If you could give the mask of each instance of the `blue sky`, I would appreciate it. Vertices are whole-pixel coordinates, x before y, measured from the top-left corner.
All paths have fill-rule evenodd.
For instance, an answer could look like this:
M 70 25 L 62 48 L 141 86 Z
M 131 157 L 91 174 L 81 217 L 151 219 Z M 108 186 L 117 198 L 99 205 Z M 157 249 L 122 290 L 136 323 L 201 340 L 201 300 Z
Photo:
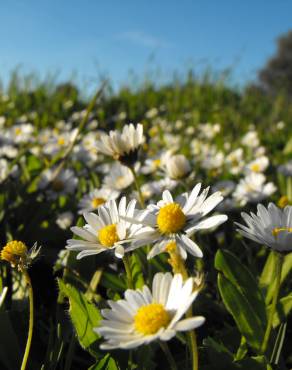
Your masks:
M 233 66 L 233 79 L 236 84 L 254 79 L 257 70 L 276 49 L 275 41 L 278 36 L 292 28 L 292 0 L 183 0 L 113 1 L 85 0 L 81 1 L 73 0 L 11 0 L 6 2 L 0 0 L 0 77 L 6 81 L 10 70 L 21 64 L 23 72 L 37 71 L 43 76 L 48 72 L 58 72 L 59 79 L 64 80 L 76 72 L 78 81 L 95 84 L 101 74 L 108 74 L 116 85 L 127 82 L 129 78 L 129 70 L 134 70 L 137 75 L 142 77 L 147 72 L 159 69 L 162 79 L 168 78 L 174 70 L 182 72 L 191 66 L 196 70 L 201 70 L 210 65 L 216 70 Z

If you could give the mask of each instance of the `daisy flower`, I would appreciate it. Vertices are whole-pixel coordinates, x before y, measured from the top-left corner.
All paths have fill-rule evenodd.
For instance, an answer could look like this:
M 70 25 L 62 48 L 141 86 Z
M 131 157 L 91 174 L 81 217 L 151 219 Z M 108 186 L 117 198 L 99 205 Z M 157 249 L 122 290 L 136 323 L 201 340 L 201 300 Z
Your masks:
M 84 218 L 86 222 L 85 226 L 81 227 L 74 226 L 71 229 L 73 233 L 82 239 L 73 239 L 67 240 L 67 249 L 81 252 L 77 255 L 77 259 L 81 259 L 83 257 L 100 253 L 104 251 L 113 249 L 117 258 L 122 258 L 124 255 L 124 249 L 123 244 L 127 243 L 132 233 L 137 229 L 137 225 L 132 225 L 128 222 L 122 219 L 121 216 L 131 218 L 134 216 L 136 200 L 131 200 L 126 207 L 126 197 L 123 197 L 117 207 L 115 200 L 108 201 L 105 205 L 101 205 L 97 210 L 98 214 L 92 213 L 84 213 Z
M 176 154 L 178 155 L 170 155 L 164 162 L 164 168 L 167 175 L 170 179 L 177 180 L 182 179 L 186 177 L 190 174 L 191 170 L 191 166 L 188 160 L 185 156 L 181 154 Z
M 175 241 L 181 255 L 185 260 L 188 252 L 196 257 L 202 257 L 203 253 L 197 244 L 189 238 L 197 231 L 209 229 L 218 226 L 227 220 L 227 216 L 221 214 L 202 219 L 206 215 L 216 207 L 224 198 L 219 191 L 207 197 L 209 188 L 204 189 L 199 196 L 201 185 L 200 183 L 195 186 L 190 194 L 185 193 L 173 200 L 171 193 L 167 190 L 162 193 L 162 200 L 155 205 L 149 205 L 147 209 L 136 215 L 136 219 L 131 222 L 143 224 L 142 228 L 136 230 L 130 249 L 134 249 L 140 246 L 152 243 L 156 243 L 148 255 L 149 259 L 160 253 L 165 251 L 165 247 L 172 241 Z
M 235 190 L 233 194 L 234 199 L 242 206 L 249 202 L 252 203 L 256 203 L 261 201 L 267 198 L 271 195 L 276 191 L 276 187 L 272 182 L 266 183 L 266 179 L 265 174 L 252 172 L 245 177 L 245 178 L 241 179 Z
M 130 186 L 134 181 L 134 177 L 133 174 L 129 168 L 118 163 L 113 164 L 108 171 L 108 175 L 104 177 L 104 187 L 114 190 L 119 191 L 123 190 Z
M 132 166 L 137 160 L 138 149 L 144 141 L 143 130 L 143 125 L 139 123 L 136 127 L 132 124 L 123 126 L 122 134 L 116 130 L 111 130 L 108 135 L 104 133 L 100 135 L 100 139 L 96 142 L 96 146 L 100 152 L 104 154 L 112 157 L 118 160 L 122 163 L 127 166 Z
M 51 199 L 55 199 L 60 195 L 72 194 L 75 190 L 78 184 L 78 180 L 73 171 L 69 169 L 65 169 L 60 172 L 56 178 L 54 178 L 55 174 L 55 168 L 51 168 L 43 172 L 40 182 L 38 186 L 40 190 L 41 189 L 45 189 L 48 187 L 47 191 L 48 195 Z
M 283 210 L 274 205 L 276 204 L 270 203 L 266 209 L 261 203 L 257 207 L 257 216 L 253 213 L 250 215 L 244 212 L 241 214 L 247 226 L 236 223 L 239 227 L 238 231 L 244 236 L 258 243 L 263 244 L 279 252 L 292 252 L 292 206 L 286 206 Z
M 105 203 L 109 200 L 118 198 L 119 194 L 119 192 L 114 190 L 105 188 L 100 188 L 102 189 L 96 189 L 92 190 L 89 194 L 85 195 L 80 201 L 78 206 L 80 209 L 78 213 L 81 214 L 92 211 L 96 210 L 100 206 Z
M 173 276 L 169 273 L 157 273 L 154 277 L 152 285 L 152 293 L 146 285 L 140 290 L 127 290 L 125 293 L 125 299 L 116 301 L 107 301 L 111 309 L 104 309 L 100 312 L 105 319 L 100 321 L 100 326 L 94 329 L 97 333 L 103 336 L 107 341 L 100 346 L 101 349 L 108 350 L 117 348 L 126 349 L 134 348 L 144 344 L 147 344 L 155 340 L 167 341 L 173 338 L 177 332 L 192 330 L 200 326 L 205 322 L 205 318 L 201 316 L 197 316 L 181 320 L 181 319 L 196 298 L 199 291 L 193 291 L 193 278 L 189 278 L 184 282 L 181 274 L 177 274 Z
M 260 156 L 246 165 L 246 170 L 249 174 L 251 172 L 260 173 L 264 172 L 267 168 L 269 164 L 269 160 L 267 156 Z

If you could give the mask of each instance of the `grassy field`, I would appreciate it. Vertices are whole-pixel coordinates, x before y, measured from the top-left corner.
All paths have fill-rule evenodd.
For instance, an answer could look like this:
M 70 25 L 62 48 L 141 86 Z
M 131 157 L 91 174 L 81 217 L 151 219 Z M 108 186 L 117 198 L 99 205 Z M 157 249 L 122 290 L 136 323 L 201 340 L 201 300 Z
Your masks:
M 169 368 L 196 369 L 194 353 L 199 353 L 199 369 L 290 369 L 292 365 L 291 347 L 292 343 L 291 316 L 292 303 L 291 284 L 292 249 L 290 236 L 292 224 L 273 226 L 275 241 L 283 231 L 288 245 L 284 253 L 241 236 L 234 222 L 244 223 L 240 212 L 257 212 L 257 205 L 272 202 L 282 210 L 292 206 L 292 100 L 282 94 L 275 96 L 266 95 L 255 85 L 238 90 L 221 80 L 215 81 L 207 76 L 197 81 L 190 72 L 185 78 L 161 86 L 149 81 L 135 88 L 124 87 L 115 93 L 108 82 L 100 84 L 95 95 L 86 99 L 72 83 L 58 85 L 47 82 L 34 82 L 32 78 L 21 79 L 15 74 L 6 91 L 0 94 L 0 243 L 2 250 L 0 266 L 0 364 L 3 370 L 17 370 L 23 361 L 28 332 L 30 276 L 34 295 L 34 330 L 26 369 L 34 370 L 154 369 Z M 100 253 L 76 259 L 77 252 L 65 248 L 71 239 L 80 240 L 72 226 L 83 227 L 88 221 L 83 218 L 84 212 L 93 212 L 101 218 L 100 207 L 106 207 L 107 201 L 119 203 L 123 196 L 136 200 L 136 221 L 141 210 L 159 202 L 165 190 L 169 190 L 174 197 L 190 191 L 200 182 L 203 189 L 210 187 L 209 195 L 220 191 L 224 199 L 210 208 L 213 216 L 226 215 L 228 219 L 208 227 L 201 226 L 191 238 L 203 253 L 203 258 L 187 250 L 187 259 L 179 248 L 175 252 L 165 246 L 150 260 L 146 255 L 153 250 L 156 240 L 145 243 L 133 251 L 131 236 L 124 248 L 126 258 L 118 258 L 110 244 Z M 205 317 L 205 323 L 196 330 L 198 350 L 194 351 L 194 336 L 181 331 L 167 344 L 173 359 L 163 353 L 158 341 L 130 350 L 104 350 L 99 347 L 106 339 L 92 329 L 100 327 L 101 309 L 108 307 L 107 300 L 123 299 L 126 288 L 141 289 L 144 284 L 151 287 L 155 274 L 170 272 L 195 277 L 193 289 L 199 292 L 192 308 L 192 314 Z M 143 138 L 129 156 L 106 155 L 98 144 L 105 133 L 111 130 L 121 130 L 130 123 L 143 125 Z M 2 252 L 10 241 L 21 241 L 29 250 L 35 243 L 42 248 L 31 253 L 19 246 L 7 255 Z M 277 257 L 284 259 L 280 287 L 276 285 L 279 268 Z M 267 344 L 263 346 L 270 316 L 272 325 Z M 161 233 L 170 240 L 171 228 Z M 101 234 L 96 233 L 97 242 L 102 243 Z M 202 217 L 203 211 L 198 210 L 194 217 Z M 156 228 L 162 229 L 157 215 Z M 272 299 L 279 292 L 278 303 Z M 189 221 L 182 217 L 181 226 Z M 277 305 L 273 313 L 273 302 Z

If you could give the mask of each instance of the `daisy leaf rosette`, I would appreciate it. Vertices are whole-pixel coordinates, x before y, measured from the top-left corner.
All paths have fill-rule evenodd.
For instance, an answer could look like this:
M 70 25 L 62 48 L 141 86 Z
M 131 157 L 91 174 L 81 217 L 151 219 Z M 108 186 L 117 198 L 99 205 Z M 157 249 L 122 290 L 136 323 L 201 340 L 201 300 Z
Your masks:
M 187 257 L 187 252 L 196 257 L 202 258 L 203 254 L 200 248 L 190 237 L 197 231 L 210 229 L 218 226 L 227 220 L 227 216 L 223 214 L 219 214 L 204 218 L 209 213 L 224 199 L 220 191 L 214 193 L 208 197 L 209 187 L 205 189 L 200 193 L 201 185 L 199 182 L 193 189 L 190 194 L 184 193 L 174 199 L 168 190 L 164 191 L 162 195 L 162 200 L 155 205 L 149 205 L 147 209 L 138 214 L 135 220 L 128 220 L 144 226 L 137 230 L 133 236 L 133 241 L 129 249 L 132 250 L 144 245 L 151 243 L 155 243 L 148 255 L 149 259 L 164 251 L 167 245 L 171 242 L 175 241 L 179 252 L 185 260 Z
M 287 206 L 283 209 L 278 208 L 274 203 L 269 203 L 267 208 L 261 204 L 258 204 L 257 209 L 257 214 L 251 213 L 250 215 L 244 212 L 240 213 L 246 224 L 245 226 L 239 223 L 234 223 L 240 228 L 236 230 L 245 237 L 250 239 L 258 243 L 263 244 L 278 252 L 292 252 L 292 206 Z
M 132 234 L 139 226 L 130 223 L 121 218 L 121 216 L 129 218 L 132 218 L 134 215 L 136 200 L 132 200 L 126 205 L 126 197 L 122 197 L 118 205 L 115 200 L 111 200 L 98 208 L 97 214 L 90 212 L 85 212 L 83 215 L 86 223 L 82 228 L 75 226 L 71 228 L 72 232 L 82 239 L 73 239 L 67 240 L 67 249 L 80 252 L 77 256 L 77 260 L 87 256 L 101 253 L 101 252 L 113 249 L 116 257 L 121 258 L 124 256 L 125 251 L 123 245 L 128 242 Z
M 101 312 L 105 320 L 100 321 L 100 327 L 93 329 L 107 340 L 105 343 L 101 344 L 100 348 L 106 350 L 118 348 L 125 349 L 129 349 L 158 340 L 167 341 L 173 338 L 176 334 L 176 332 L 192 330 L 202 325 L 205 321 L 204 316 L 197 316 L 181 320 L 181 319 L 196 298 L 199 291 L 193 291 L 193 278 L 189 278 L 184 282 L 181 274 L 177 274 L 173 276 L 169 273 L 156 273 L 153 280 L 152 287 L 152 292 L 146 285 L 140 290 L 127 290 L 125 293 L 125 299 L 116 301 L 107 301 L 111 309 L 103 309 Z

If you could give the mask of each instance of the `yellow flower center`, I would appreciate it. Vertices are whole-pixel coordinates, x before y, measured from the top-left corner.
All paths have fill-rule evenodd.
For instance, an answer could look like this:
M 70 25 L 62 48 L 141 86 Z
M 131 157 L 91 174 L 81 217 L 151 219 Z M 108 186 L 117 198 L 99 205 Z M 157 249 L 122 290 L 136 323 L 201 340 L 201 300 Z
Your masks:
M 116 224 L 110 224 L 112 225 L 108 225 L 100 229 L 98 233 L 98 237 L 101 244 L 106 247 L 112 247 L 115 243 L 119 241 L 119 238 L 117 232 Z
M 153 160 L 153 164 L 155 168 L 159 168 L 161 164 L 161 160 L 159 159 L 155 159 L 157 160 Z
M 17 264 L 17 262 L 21 257 L 25 257 L 27 253 L 27 248 L 25 244 L 23 242 L 14 240 L 7 243 L 2 250 L 0 254 L 0 258 L 9 262 L 13 265 Z
M 19 136 L 22 132 L 21 128 L 16 128 L 15 131 L 16 136 Z
M 52 183 L 52 189 L 56 192 L 61 192 L 64 188 L 64 184 L 61 180 L 55 179 Z
M 254 164 L 250 166 L 252 167 L 250 167 L 253 172 L 260 172 L 260 168 L 259 164 L 255 164 L 257 163 Z
M 63 137 L 60 137 L 58 140 L 58 145 L 63 146 L 65 143 L 65 141 Z
M 147 335 L 155 334 L 159 329 L 168 325 L 171 320 L 169 313 L 167 312 L 162 304 L 154 303 L 148 304 L 150 305 L 141 306 L 134 317 L 134 325 L 136 330 L 140 333 Z
M 92 207 L 95 208 L 96 208 L 105 203 L 105 199 L 104 198 L 94 197 L 91 202 Z
M 279 228 L 274 228 L 272 231 L 273 236 L 276 238 L 277 238 L 279 233 L 285 231 L 290 232 L 288 233 L 292 232 L 292 227 L 283 227 Z
M 186 222 L 186 217 L 181 208 L 179 204 L 175 203 L 172 203 L 165 206 L 160 209 L 157 218 L 157 224 L 159 229 L 161 233 L 166 234 L 176 233 L 178 231 L 182 229 Z
M 286 207 L 289 203 L 289 200 L 287 196 L 285 195 L 281 197 L 278 202 L 278 206 L 281 208 L 282 208 Z

